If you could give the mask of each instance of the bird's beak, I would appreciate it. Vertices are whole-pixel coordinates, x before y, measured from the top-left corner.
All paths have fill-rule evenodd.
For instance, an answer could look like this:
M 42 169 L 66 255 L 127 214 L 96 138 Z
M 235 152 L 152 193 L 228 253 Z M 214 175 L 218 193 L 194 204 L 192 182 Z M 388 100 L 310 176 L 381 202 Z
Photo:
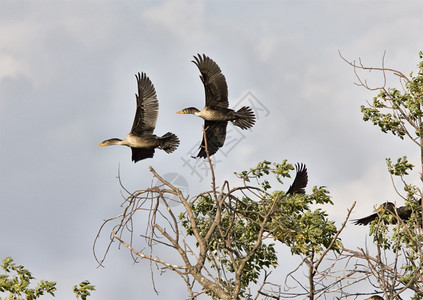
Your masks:
M 376 209 L 375 212 L 375 213 L 379 213 L 385 211 L 386 208 L 382 206 L 378 206 L 380 207 Z
M 184 114 L 186 113 L 182 110 L 175 113 L 179 114 Z
M 102 143 L 100 144 L 96 146 L 99 147 L 105 146 L 105 143 Z

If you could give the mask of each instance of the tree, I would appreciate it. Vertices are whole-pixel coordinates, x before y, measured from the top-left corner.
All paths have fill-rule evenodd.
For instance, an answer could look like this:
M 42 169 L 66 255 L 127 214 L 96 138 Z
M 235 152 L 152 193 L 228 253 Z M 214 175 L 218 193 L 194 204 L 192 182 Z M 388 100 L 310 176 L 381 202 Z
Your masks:
M 16 265 L 11 257 L 6 257 L 8 258 L 3 259 L 1 267 L 2 267 L 6 274 L 0 276 L 0 292 L 4 293 L 9 291 L 9 295 L 6 299 L 26 299 L 30 300 L 38 298 L 46 293 L 54 296 L 54 292 L 56 291 L 55 282 L 52 282 L 41 280 L 34 289 L 29 287 L 31 280 L 35 279 L 29 271 L 22 266 Z M 15 275 L 7 275 L 7 273 L 15 273 Z
M 75 294 L 77 299 L 81 298 L 82 300 L 86 300 L 88 296 L 92 295 L 90 294 L 92 293 L 90 292 L 95 290 L 95 288 L 93 285 L 92 286 L 88 280 L 84 280 L 86 281 L 82 281 L 79 285 L 74 285 L 73 287 L 73 291 Z
M 401 299 L 400 295 L 408 290 L 414 291 L 413 299 L 423 299 L 423 236 L 422 205 L 417 200 L 422 198 L 422 189 L 406 181 L 406 177 L 414 168 L 405 155 L 395 162 L 390 158 L 386 159 L 388 171 L 393 179 L 394 187 L 400 197 L 405 200 L 407 207 L 413 211 L 409 220 L 402 220 L 397 214 L 387 213 L 392 223 L 397 223 L 391 231 L 381 217 L 371 223 L 369 234 L 373 237 L 376 248 L 375 254 L 367 249 L 352 250 L 344 249 L 345 252 L 358 260 L 358 264 L 362 266 L 360 270 L 373 286 L 383 293 L 386 299 Z M 380 128 L 383 133 L 391 133 L 401 139 L 407 139 L 414 143 L 419 150 L 420 156 L 420 178 L 423 183 L 423 128 L 422 117 L 423 95 L 423 53 L 419 52 L 420 61 L 416 75 L 412 73 L 408 76 L 397 70 L 385 67 L 385 54 L 383 58 L 381 67 L 367 67 L 361 62 L 349 61 L 342 57 L 353 69 L 358 81 L 356 84 L 368 90 L 379 92 L 372 102 L 361 106 L 364 121 L 369 121 Z M 359 71 L 380 72 L 383 79 L 382 86 L 370 86 Z M 391 77 L 398 79 L 400 84 L 399 88 L 388 86 L 388 81 Z M 401 188 L 394 182 L 399 182 Z
M 274 284 L 269 281 L 271 270 L 277 267 L 279 261 L 274 248 L 274 242 L 280 242 L 290 247 L 292 254 L 303 256 L 303 260 L 310 270 L 310 288 L 303 294 L 314 300 L 317 291 L 314 282 L 317 269 L 323 258 L 330 251 L 339 251 L 341 246 L 338 232 L 333 221 L 328 220 L 327 215 L 322 209 L 311 209 L 311 204 L 332 204 L 327 190 L 323 187 L 314 187 L 310 195 L 303 194 L 307 179 L 307 171 L 304 166 L 297 165 L 297 175 L 288 193 L 272 189 L 271 176 L 275 176 L 276 184 L 282 184 L 294 167 L 285 161 L 279 163 L 261 162 L 255 168 L 235 174 L 245 183 L 240 186 L 232 187 L 228 181 L 224 181 L 219 189 L 216 185 L 213 167 L 209 158 L 209 164 L 212 176 L 210 190 L 188 199 L 183 196 L 182 192 L 164 179 L 150 166 L 150 172 L 163 184 L 127 194 L 122 214 L 117 217 L 106 220 L 99 233 L 108 222 L 117 221 L 113 228 L 109 245 L 103 258 L 97 260 L 103 263 L 111 243 L 116 240 L 130 250 L 136 262 L 138 258 L 150 260 L 160 273 L 170 269 L 183 279 L 191 299 L 205 293 L 215 299 L 228 299 L 268 297 L 280 297 L 283 293 L 278 289 L 273 291 Z M 140 234 L 145 239 L 147 246 L 140 249 L 136 244 L 136 218 L 143 218 L 142 213 L 148 220 L 147 234 Z M 158 256 L 161 246 L 180 255 L 178 261 L 168 261 Z M 172 200 L 178 202 L 181 206 L 170 205 Z M 177 212 L 177 207 L 183 207 L 183 211 Z
M 6 257 L 2 262 L 1 266 L 6 274 L 0 274 L 0 293 L 9 293 L 9 295 L 4 298 L 0 297 L 0 299 L 7 299 L 14 300 L 23 299 L 32 300 L 40 298 L 43 294 L 49 294 L 53 296 L 56 290 L 56 282 L 46 281 L 42 280 L 38 282 L 35 288 L 29 288 L 31 280 L 35 279 L 30 271 L 28 271 L 23 265 L 16 265 L 11 257 Z M 89 281 L 84 281 L 79 284 L 79 287 L 74 285 L 73 290 L 77 298 L 81 297 L 81 299 L 86 300 L 91 291 L 95 290 L 94 286 L 90 285 Z

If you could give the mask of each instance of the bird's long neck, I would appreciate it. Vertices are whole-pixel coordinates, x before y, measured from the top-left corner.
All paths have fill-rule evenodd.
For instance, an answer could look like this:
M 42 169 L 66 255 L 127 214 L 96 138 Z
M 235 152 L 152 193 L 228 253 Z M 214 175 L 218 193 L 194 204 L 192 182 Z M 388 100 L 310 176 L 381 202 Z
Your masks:
M 109 139 L 103 142 L 104 144 L 109 145 L 122 145 L 122 140 L 118 138 L 113 138 Z
M 200 112 L 197 108 L 193 107 L 189 107 L 184 109 L 181 111 L 185 114 L 189 114 L 198 115 Z

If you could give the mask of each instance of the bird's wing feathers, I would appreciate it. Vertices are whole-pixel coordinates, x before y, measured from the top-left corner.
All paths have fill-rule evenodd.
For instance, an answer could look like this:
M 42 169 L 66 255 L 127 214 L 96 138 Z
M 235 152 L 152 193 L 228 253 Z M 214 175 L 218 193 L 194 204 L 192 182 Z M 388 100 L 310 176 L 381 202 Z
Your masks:
M 152 134 L 156 125 L 158 114 L 158 102 L 156 92 L 154 86 L 151 81 L 146 75 L 145 73 L 138 73 L 136 77 L 138 85 L 138 93 L 136 96 L 137 103 L 137 107 L 133 125 L 130 132 L 138 136 L 146 133 L 148 134 Z
M 216 153 L 219 148 L 223 146 L 226 137 L 226 133 L 227 121 L 221 121 L 217 122 L 215 121 L 205 121 L 204 127 L 206 132 L 207 146 L 208 151 L 210 156 Z M 205 141 L 203 137 L 199 152 L 197 157 L 203 158 L 207 158 L 207 154 L 205 148 Z
M 140 160 L 147 158 L 152 158 L 154 155 L 155 149 L 153 148 L 131 148 L 132 150 L 132 159 L 134 163 L 135 163 Z
M 378 218 L 378 216 L 377 212 L 366 217 L 359 219 L 352 220 L 354 225 L 367 225 L 371 223 L 371 222 L 377 218 Z
M 386 224 L 396 224 L 397 222 L 397 218 L 401 219 L 401 220 L 405 221 L 409 220 L 410 217 L 412 213 L 412 209 L 411 209 L 406 206 L 401 206 L 397 208 L 396 208 L 394 203 L 390 202 L 386 202 L 386 203 L 380 206 L 377 211 L 380 214 L 376 213 L 375 213 L 366 217 L 359 219 L 352 220 L 355 225 L 367 225 L 377 218 L 386 211 L 390 213 L 395 216 L 395 219 L 388 220 L 384 219 L 381 220 Z M 421 198 L 418 203 L 421 205 Z
M 308 182 L 308 178 L 307 169 L 305 164 L 296 164 L 296 169 L 297 171 L 296 176 L 292 184 L 289 188 L 287 192 L 287 194 L 299 193 L 304 194 L 305 192 L 305 186 L 306 188 Z
M 379 206 L 375 213 L 363 218 L 352 220 L 355 225 L 366 225 L 370 224 L 373 220 L 377 219 L 387 212 L 391 213 L 394 215 L 396 214 L 396 210 L 395 205 L 391 202 L 387 202 Z M 395 219 L 390 222 L 386 222 L 388 221 L 382 217 L 382 221 L 386 224 L 395 224 L 396 220 Z M 402 207 L 398 208 L 401 209 Z
M 205 55 L 198 54 L 198 57 L 194 56 L 195 61 L 191 61 L 199 68 L 201 75 L 200 77 L 204 85 L 205 90 L 206 106 L 214 106 L 223 107 L 227 108 L 229 104 L 228 101 L 228 90 L 226 80 L 219 67 L 214 61 Z

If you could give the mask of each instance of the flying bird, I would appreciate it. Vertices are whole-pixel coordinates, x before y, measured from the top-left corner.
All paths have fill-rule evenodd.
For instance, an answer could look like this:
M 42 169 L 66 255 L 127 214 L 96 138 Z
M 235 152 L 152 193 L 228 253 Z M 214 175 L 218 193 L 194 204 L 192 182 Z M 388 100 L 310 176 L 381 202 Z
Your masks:
M 200 77 L 205 89 L 205 106 L 201 111 L 194 107 L 188 107 L 176 113 L 183 114 L 193 114 L 204 119 L 204 125 L 207 144 L 207 148 L 209 156 L 215 154 L 224 144 L 226 136 L 226 127 L 229 120 L 235 125 L 243 129 L 250 129 L 255 123 L 255 116 L 251 108 L 247 106 L 242 107 L 237 111 L 228 108 L 228 90 L 226 80 L 219 67 L 214 61 L 205 55 L 198 54 L 198 57 L 194 56 L 195 61 L 191 61 L 199 68 L 201 74 Z M 205 147 L 206 143 L 203 136 L 203 138 L 197 158 L 207 158 L 207 153 Z
M 155 148 L 161 149 L 168 153 L 173 152 L 179 146 L 179 138 L 174 134 L 169 132 L 160 137 L 153 134 L 155 128 L 158 115 L 158 100 L 154 86 L 145 73 L 138 73 L 136 76 L 138 87 L 138 94 L 136 94 L 136 98 L 137 106 L 134 120 L 132 128 L 129 134 L 123 140 L 116 138 L 112 138 L 104 141 L 97 146 L 124 145 L 132 148 L 132 160 L 135 162 L 148 158 L 152 158 L 154 156 Z
M 293 193 L 305 194 L 305 188 L 307 185 L 308 181 L 308 177 L 306 165 L 297 163 L 295 167 L 296 167 L 296 172 L 297 170 L 296 176 L 293 182 L 286 193 L 287 194 L 295 194 Z
M 394 215 L 394 216 L 398 216 L 401 220 L 406 221 L 411 217 L 412 211 L 411 209 L 405 206 L 403 206 L 396 208 L 394 203 L 390 202 L 387 202 L 381 205 L 380 205 L 378 209 L 372 214 L 366 217 L 360 219 L 352 220 L 355 225 L 367 225 L 371 223 L 375 219 L 379 218 L 380 214 L 383 214 L 384 212 L 388 212 Z M 395 218 L 389 221 L 384 219 L 383 218 L 383 222 L 386 224 L 395 224 L 397 223 L 397 219 Z M 419 201 L 419 205 L 421 205 L 421 198 Z

